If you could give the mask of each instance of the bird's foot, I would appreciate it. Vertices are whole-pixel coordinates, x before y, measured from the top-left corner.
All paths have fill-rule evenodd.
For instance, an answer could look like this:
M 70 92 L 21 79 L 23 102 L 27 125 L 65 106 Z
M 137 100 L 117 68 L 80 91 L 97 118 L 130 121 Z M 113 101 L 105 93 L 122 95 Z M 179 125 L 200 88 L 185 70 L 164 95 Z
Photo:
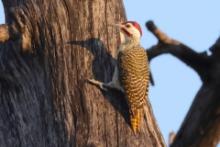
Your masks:
M 104 83 L 96 80 L 94 79 L 88 79 L 88 82 L 99 87 L 101 89 L 105 91 L 108 91 L 108 89 L 104 87 Z

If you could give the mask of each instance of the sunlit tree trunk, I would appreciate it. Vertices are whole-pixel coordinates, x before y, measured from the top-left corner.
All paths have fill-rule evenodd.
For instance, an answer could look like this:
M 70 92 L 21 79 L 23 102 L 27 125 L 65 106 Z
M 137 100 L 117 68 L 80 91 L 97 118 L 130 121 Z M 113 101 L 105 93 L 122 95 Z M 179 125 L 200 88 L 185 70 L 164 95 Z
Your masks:
M 110 81 L 115 63 L 115 56 L 117 47 L 118 31 L 110 25 L 126 20 L 122 0 L 85 0 L 81 1 L 77 0 L 3 0 L 7 24 L 0 26 L 0 106 L 0 143 L 2 147 L 20 146 L 23 147 L 32 147 L 36 146 L 43 147 L 87 146 L 94 147 L 110 146 L 129 147 L 146 147 L 164 146 L 163 140 L 155 122 L 152 112 L 149 113 L 149 117 L 143 124 L 141 132 L 135 136 L 132 132 L 128 121 L 128 110 L 123 94 L 115 91 L 111 92 L 102 92 L 96 87 L 86 82 L 87 78 L 95 78 L 105 82 Z

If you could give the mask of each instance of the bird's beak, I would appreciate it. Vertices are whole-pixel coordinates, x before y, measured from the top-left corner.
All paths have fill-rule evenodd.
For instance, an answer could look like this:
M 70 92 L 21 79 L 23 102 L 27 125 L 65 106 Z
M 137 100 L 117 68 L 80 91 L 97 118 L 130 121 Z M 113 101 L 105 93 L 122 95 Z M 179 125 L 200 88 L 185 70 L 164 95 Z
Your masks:
M 118 39 L 118 44 L 120 44 L 124 42 L 125 42 L 125 37 L 122 31 L 122 30 L 124 27 L 124 25 L 120 24 L 112 24 L 111 26 L 119 30 L 120 34 L 120 37 Z
M 113 26 L 117 28 L 120 32 L 120 35 L 122 39 L 125 33 L 126 36 L 131 36 L 131 34 L 127 31 L 125 26 L 122 24 L 114 24 Z

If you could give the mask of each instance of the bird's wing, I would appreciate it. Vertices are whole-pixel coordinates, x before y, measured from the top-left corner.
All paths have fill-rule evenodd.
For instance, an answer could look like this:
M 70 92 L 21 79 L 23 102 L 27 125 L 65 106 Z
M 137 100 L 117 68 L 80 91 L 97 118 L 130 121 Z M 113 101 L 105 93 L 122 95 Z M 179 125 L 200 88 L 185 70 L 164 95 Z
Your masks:
M 134 120 L 134 124 L 138 124 L 142 115 L 143 107 L 146 103 L 146 98 L 148 93 L 149 77 L 149 72 L 147 55 L 144 49 L 140 47 L 141 48 L 135 48 L 127 50 L 125 50 L 120 53 L 119 54 L 118 58 L 119 64 L 119 68 L 120 80 L 123 87 L 125 91 L 126 96 L 130 111 L 131 121 L 131 125 Z

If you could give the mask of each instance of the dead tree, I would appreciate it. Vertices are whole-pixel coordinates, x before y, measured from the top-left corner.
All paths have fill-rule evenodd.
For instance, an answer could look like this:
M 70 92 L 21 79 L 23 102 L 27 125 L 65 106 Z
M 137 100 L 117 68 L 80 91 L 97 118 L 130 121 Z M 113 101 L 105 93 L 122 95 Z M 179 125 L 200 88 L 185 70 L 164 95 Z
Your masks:
M 177 58 L 186 64 L 197 72 L 201 79 L 203 84 L 197 94 L 185 119 L 175 137 L 170 147 L 215 147 L 218 143 L 220 139 L 220 37 L 216 42 L 210 49 L 212 54 L 208 55 L 206 52 L 198 53 L 189 47 L 182 43 L 176 40 L 171 38 L 157 28 L 153 22 L 150 21 L 146 23 L 148 30 L 154 34 L 158 40 L 158 44 L 152 47 L 147 51 L 149 55 L 149 61 L 156 57 L 160 55 L 169 53 Z
M 149 115 L 143 124 L 142 131 L 136 135 L 132 132 L 128 122 L 128 113 L 127 106 L 122 94 L 118 92 L 102 92 L 96 87 L 87 83 L 85 79 L 94 78 L 105 82 L 110 81 L 115 63 L 115 55 L 117 47 L 118 33 L 115 28 L 109 27 L 113 24 L 125 20 L 125 15 L 122 0 L 86 0 L 82 1 L 76 0 L 2 0 L 5 12 L 6 23 L 0 26 L 0 117 L 0 141 L 1 147 L 38 147 L 58 147 L 73 146 L 104 147 L 102 146 L 139 147 L 146 146 L 151 147 L 160 146 L 164 146 L 163 140 L 156 124 L 155 120 L 151 111 L 149 111 Z

